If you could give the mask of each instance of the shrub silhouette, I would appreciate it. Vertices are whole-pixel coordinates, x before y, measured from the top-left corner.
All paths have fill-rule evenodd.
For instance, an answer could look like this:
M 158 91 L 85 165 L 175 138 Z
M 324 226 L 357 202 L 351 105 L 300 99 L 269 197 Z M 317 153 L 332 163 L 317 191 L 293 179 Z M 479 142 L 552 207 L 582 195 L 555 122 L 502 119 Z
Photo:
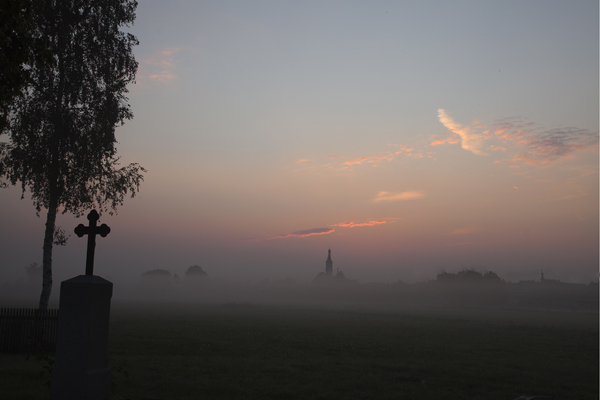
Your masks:
M 501 278 L 493 271 L 489 271 L 484 274 L 474 270 L 469 269 L 465 269 L 460 271 L 456 273 L 452 273 L 444 272 L 438 274 L 436 280 L 437 282 L 448 283 L 498 283 L 502 282 Z
M 170 285 L 172 280 L 171 278 L 171 274 L 168 270 L 156 269 L 155 270 L 147 271 L 141 275 L 141 280 L 143 284 L 158 287 L 165 287 Z
M 205 277 L 208 275 L 207 274 L 201 267 L 197 265 L 193 265 L 188 268 L 185 273 L 185 277 L 188 278 L 192 278 Z

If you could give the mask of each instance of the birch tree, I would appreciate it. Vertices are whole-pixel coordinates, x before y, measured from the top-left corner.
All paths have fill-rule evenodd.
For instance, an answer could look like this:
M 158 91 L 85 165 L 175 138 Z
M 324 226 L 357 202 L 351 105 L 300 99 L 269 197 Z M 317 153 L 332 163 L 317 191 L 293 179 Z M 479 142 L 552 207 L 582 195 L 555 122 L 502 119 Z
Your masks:
M 43 243 L 43 282 L 39 305 L 40 310 L 47 310 L 52 287 L 52 252 L 56 227 L 56 215 L 59 210 L 80 216 L 92 208 L 112 214 L 128 195 L 135 196 L 146 170 L 136 163 L 120 166 L 116 147 L 115 128 L 133 117 L 126 95 L 128 84 L 134 82 L 137 66 L 132 50 L 138 42 L 135 36 L 120 29 L 134 23 L 137 2 L 133 0 L 44 0 L 35 10 L 34 35 L 43 39 L 52 55 L 52 62 L 39 68 L 36 64 L 29 66 L 30 82 L 24 93 L 13 101 L 8 112 L 7 123 L 1 134 L 9 137 L 0 143 L 0 179 L 4 185 L 20 185 L 23 197 L 29 192 L 38 215 L 45 209 L 46 219 Z

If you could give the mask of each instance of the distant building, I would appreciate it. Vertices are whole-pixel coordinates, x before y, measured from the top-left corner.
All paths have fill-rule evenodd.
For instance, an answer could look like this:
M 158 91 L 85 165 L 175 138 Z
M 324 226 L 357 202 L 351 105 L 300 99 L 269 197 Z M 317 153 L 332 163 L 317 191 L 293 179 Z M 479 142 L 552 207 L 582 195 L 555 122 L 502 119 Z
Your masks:
M 560 284 L 562 283 L 558 280 L 550 279 L 545 278 L 543 270 L 541 270 L 541 276 L 540 283 L 547 285 L 553 285 Z
M 348 282 L 356 282 L 354 281 L 348 280 L 345 276 L 343 272 L 338 269 L 335 275 L 333 273 L 333 262 L 331 256 L 331 249 L 328 250 L 328 255 L 327 259 L 325 263 L 325 272 L 321 272 L 315 277 L 314 281 L 317 282 L 341 281 Z
M 329 249 L 328 252 L 328 257 L 326 261 L 326 265 L 325 274 L 329 277 L 333 276 L 332 275 L 333 268 L 332 267 L 333 263 L 331 257 L 331 249 Z

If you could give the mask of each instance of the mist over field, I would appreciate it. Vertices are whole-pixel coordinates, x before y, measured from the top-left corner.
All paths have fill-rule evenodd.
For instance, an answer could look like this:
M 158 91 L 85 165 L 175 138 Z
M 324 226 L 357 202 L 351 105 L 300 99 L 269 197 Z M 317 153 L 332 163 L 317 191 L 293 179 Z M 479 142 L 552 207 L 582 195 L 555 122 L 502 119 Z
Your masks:
M 284 306 L 367 306 L 388 308 L 423 307 L 447 307 L 529 309 L 598 312 L 598 281 L 591 281 L 584 284 L 564 282 L 551 278 L 541 270 L 536 279 L 513 282 L 505 280 L 492 271 L 482 272 L 468 268 L 455 272 L 443 272 L 426 281 L 409 283 L 398 280 L 394 282 L 359 282 L 338 269 L 328 276 L 325 267 L 308 282 L 299 282 L 290 278 L 249 281 L 212 277 L 201 267 L 196 265 L 179 274 L 173 274 L 164 268 L 146 271 L 134 282 L 113 282 L 113 303 L 118 304 L 246 304 L 266 304 Z M 39 266 L 31 265 L 27 268 L 28 277 L 12 284 L 1 285 L 0 300 L 6 305 L 11 304 L 34 307 L 38 298 L 41 279 Z M 58 308 L 59 283 L 57 283 L 51 299 L 51 305 Z
M 254 285 L 206 279 L 191 285 L 161 287 L 159 282 L 128 286 L 115 285 L 111 309 L 109 356 L 116 396 L 133 399 L 197 399 L 199 392 L 206 399 L 280 399 L 397 398 L 409 395 L 419 399 L 476 398 L 503 400 L 535 395 L 592 400 L 598 397 L 598 286 L 542 287 L 540 282 L 524 283 L 507 297 L 506 288 L 474 287 L 468 284 L 440 287 L 441 283 L 406 284 L 310 283 L 300 284 L 289 281 L 262 282 Z M 47 391 L 39 363 L 28 361 L 21 355 L 0 355 L 0 385 L 10 393 L 29 393 L 39 399 Z

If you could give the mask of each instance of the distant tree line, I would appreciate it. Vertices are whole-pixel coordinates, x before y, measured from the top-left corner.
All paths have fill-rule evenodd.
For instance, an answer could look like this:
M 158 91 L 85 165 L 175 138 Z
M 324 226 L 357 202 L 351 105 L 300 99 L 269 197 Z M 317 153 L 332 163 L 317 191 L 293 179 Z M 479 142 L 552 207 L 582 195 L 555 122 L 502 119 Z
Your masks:
M 155 269 L 142 273 L 141 278 L 142 283 L 161 286 L 168 285 L 172 283 L 177 284 L 181 283 L 181 278 L 176 274 L 172 274 L 168 270 L 162 269 Z M 207 277 L 207 273 L 198 265 L 195 265 L 188 267 L 184 275 L 185 282 L 194 282 L 199 280 L 199 279 Z
M 466 269 L 456 273 L 452 273 L 444 272 L 438 274 L 436 280 L 437 282 L 446 283 L 500 283 L 504 281 L 493 271 L 488 271 L 484 273 L 479 272 L 475 270 L 470 269 Z

